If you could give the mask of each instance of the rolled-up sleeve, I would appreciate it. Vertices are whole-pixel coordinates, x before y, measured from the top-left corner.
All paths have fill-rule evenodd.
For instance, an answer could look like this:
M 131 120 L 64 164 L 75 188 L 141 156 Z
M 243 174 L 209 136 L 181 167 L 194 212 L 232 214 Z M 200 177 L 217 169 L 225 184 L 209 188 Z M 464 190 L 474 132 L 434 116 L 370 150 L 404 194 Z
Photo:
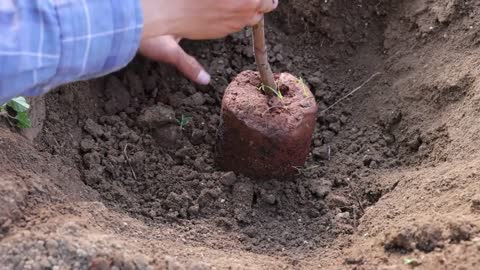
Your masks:
M 143 25 L 142 11 L 139 0 L 124 0 L 120 1 L 106 0 L 0 0 L 0 105 L 12 98 L 19 95 L 32 96 L 43 94 L 59 85 L 70 82 L 98 77 L 115 71 L 125 66 L 134 57 L 139 46 Z

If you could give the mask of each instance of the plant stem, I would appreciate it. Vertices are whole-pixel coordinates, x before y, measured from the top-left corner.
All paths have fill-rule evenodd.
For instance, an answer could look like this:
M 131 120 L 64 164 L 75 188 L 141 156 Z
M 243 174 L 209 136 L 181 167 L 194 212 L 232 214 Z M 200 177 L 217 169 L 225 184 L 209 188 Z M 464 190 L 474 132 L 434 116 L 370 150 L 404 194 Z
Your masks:
M 265 23 L 263 18 L 257 25 L 253 26 L 253 44 L 255 56 L 256 65 L 260 74 L 262 84 L 272 89 L 277 90 L 273 73 L 271 69 L 270 65 L 268 61 L 268 56 L 266 43 L 265 36 Z M 269 95 L 274 95 L 273 91 L 265 91 Z

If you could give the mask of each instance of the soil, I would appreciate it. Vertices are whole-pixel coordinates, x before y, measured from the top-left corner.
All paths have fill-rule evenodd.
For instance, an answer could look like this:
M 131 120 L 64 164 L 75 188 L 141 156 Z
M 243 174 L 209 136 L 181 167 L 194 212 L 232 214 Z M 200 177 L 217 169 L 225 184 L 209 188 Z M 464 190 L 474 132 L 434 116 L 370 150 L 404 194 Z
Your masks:
M 67 85 L 34 102 L 32 113 L 36 129 L 27 134 L 20 133 L 2 119 L 0 127 L 0 269 L 413 269 L 480 269 L 480 122 L 480 2 L 468 0 L 354 0 L 323 1 L 290 0 L 281 2 L 279 10 L 267 18 L 270 59 L 275 72 L 287 71 L 305 80 L 315 94 L 319 111 L 311 152 L 306 164 L 293 179 L 268 179 L 263 181 L 219 170 L 214 163 L 215 135 L 218 129 L 222 96 L 229 82 L 242 71 L 254 69 L 249 30 L 213 42 L 188 42 L 183 45 L 204 64 L 213 75 L 213 83 L 207 87 L 194 86 L 170 67 L 138 58 L 122 71 L 96 80 Z M 332 106 L 359 86 L 363 87 L 341 102 Z M 368 81 L 377 71 L 382 74 Z
M 269 95 L 266 88 L 262 90 L 259 73 L 252 71 L 244 71 L 237 76 L 227 88 L 222 101 L 221 116 L 221 123 L 218 128 L 215 152 L 215 161 L 220 169 L 237 173 L 259 179 L 264 178 L 283 178 L 294 175 L 304 164 L 309 154 L 313 134 L 317 118 L 317 107 L 315 98 L 307 86 L 294 76 L 288 73 L 276 74 L 275 83 L 278 87 L 276 94 Z

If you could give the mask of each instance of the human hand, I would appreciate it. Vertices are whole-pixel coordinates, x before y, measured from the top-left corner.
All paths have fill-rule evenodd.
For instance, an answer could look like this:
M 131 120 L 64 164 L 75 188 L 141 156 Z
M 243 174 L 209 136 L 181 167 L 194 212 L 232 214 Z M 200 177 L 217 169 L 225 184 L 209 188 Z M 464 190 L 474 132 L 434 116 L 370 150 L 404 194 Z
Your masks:
M 171 35 L 166 35 L 144 40 L 141 42 L 140 49 L 140 53 L 149 58 L 154 60 L 172 64 L 188 78 L 193 81 L 199 84 L 205 85 L 210 82 L 210 76 L 199 63 L 196 59 L 185 52 L 178 43 L 181 40 Z
M 141 0 L 145 25 L 142 39 L 146 39 L 163 35 L 171 35 L 178 36 L 190 39 L 213 39 L 223 37 L 231 33 L 239 31 L 246 26 L 256 24 L 260 21 L 264 14 L 274 10 L 278 5 L 279 0 L 174 0 Z

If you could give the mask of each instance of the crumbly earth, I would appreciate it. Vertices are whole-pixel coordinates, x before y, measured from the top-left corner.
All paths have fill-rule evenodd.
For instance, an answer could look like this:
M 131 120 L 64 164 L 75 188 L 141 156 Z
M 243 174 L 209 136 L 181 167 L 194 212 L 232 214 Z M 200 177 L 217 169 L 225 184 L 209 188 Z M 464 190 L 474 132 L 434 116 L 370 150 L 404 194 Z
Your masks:
M 254 68 L 248 30 L 214 42 L 188 42 L 183 45 L 204 64 L 213 75 L 213 83 L 207 87 L 194 86 L 172 68 L 137 57 L 126 69 L 104 78 L 64 86 L 42 99 L 36 99 L 31 113 L 37 128 L 24 133 L 11 128 L 7 120 L 0 119 L 0 269 L 413 269 L 480 269 L 480 263 L 480 56 L 480 2 L 471 0 L 335 0 L 293 0 L 282 2 L 281 7 L 267 19 L 271 62 L 276 72 L 286 71 L 303 78 L 315 94 L 320 110 L 310 156 L 306 164 L 293 179 L 258 180 L 218 170 L 212 159 L 223 91 L 236 73 Z

